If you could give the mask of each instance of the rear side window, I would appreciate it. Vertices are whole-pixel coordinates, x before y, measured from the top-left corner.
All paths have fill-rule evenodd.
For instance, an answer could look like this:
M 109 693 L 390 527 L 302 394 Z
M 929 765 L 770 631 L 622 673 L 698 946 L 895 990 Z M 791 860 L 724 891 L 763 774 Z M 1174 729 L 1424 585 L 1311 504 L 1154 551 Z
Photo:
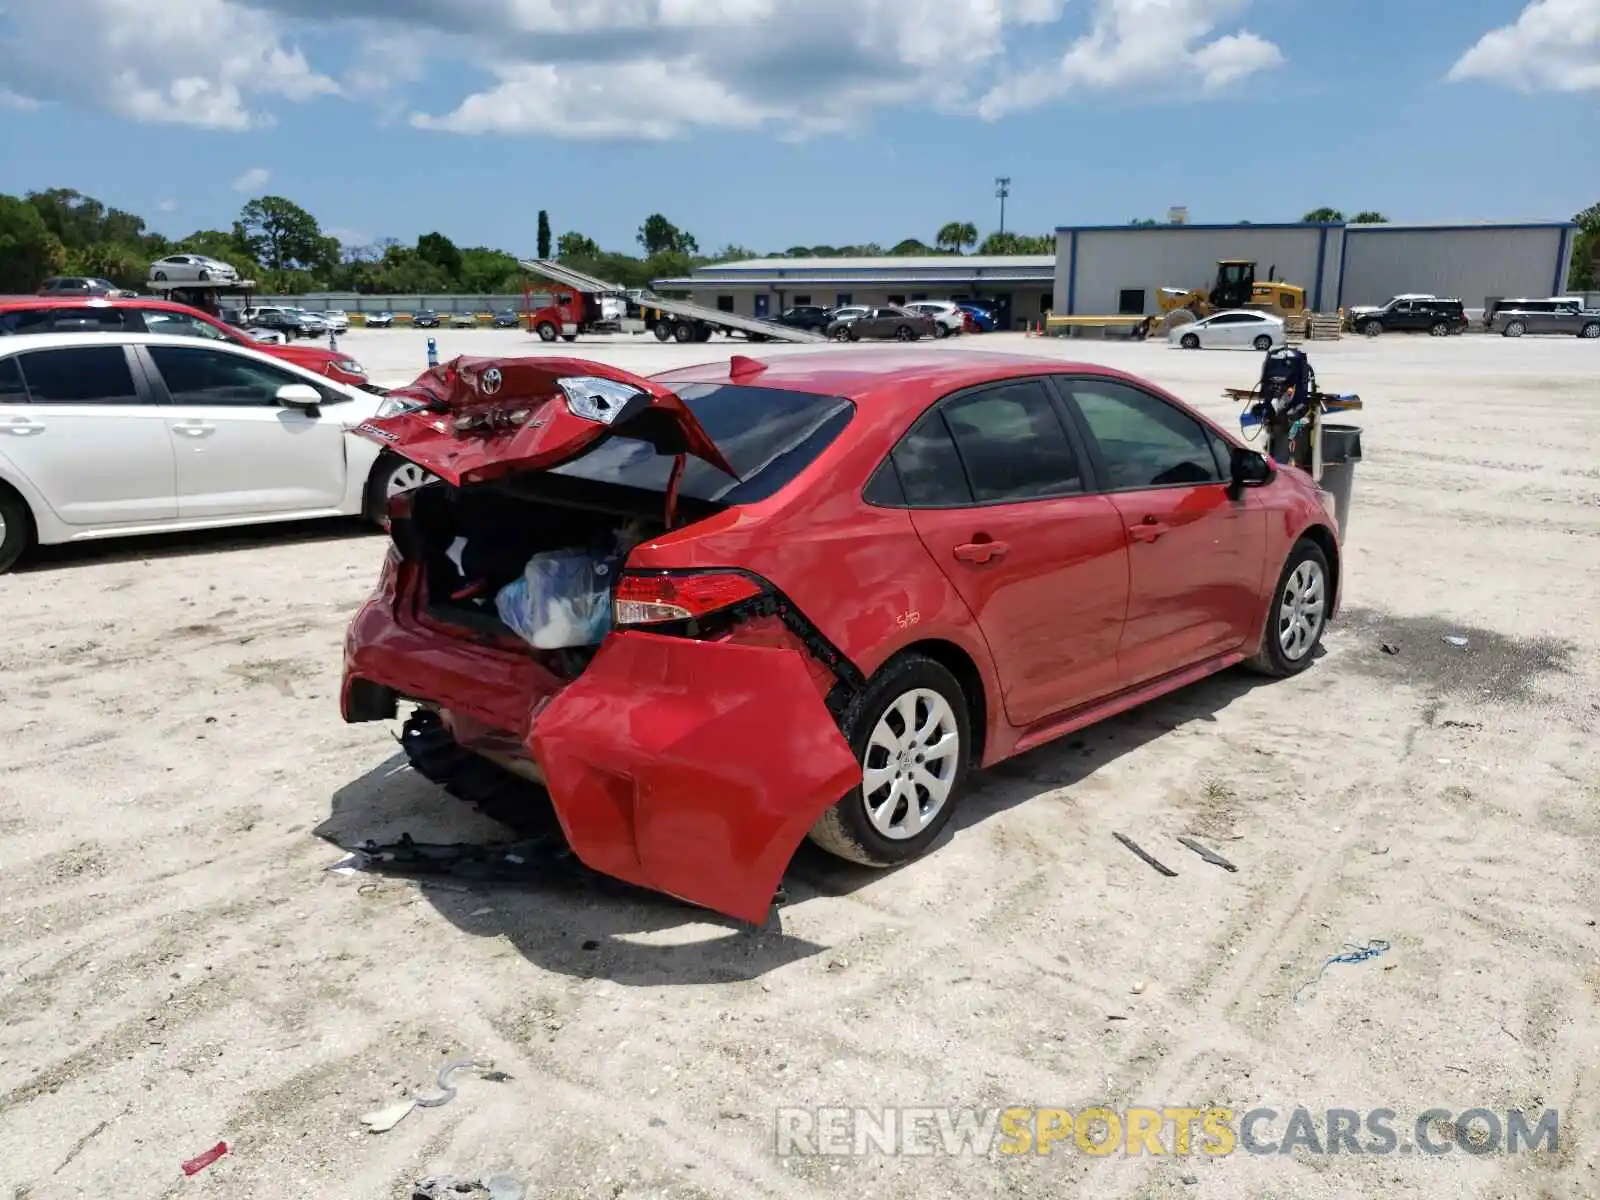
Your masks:
M 1048 393 L 1038 382 L 1024 381 L 995 387 L 951 401 L 944 406 L 945 419 L 959 451 L 974 498 L 978 503 L 1017 502 L 1073 494 L 1085 490 L 1077 457 Z
M 946 507 L 971 505 L 973 501 L 961 457 L 940 409 L 935 409 L 921 418 L 901 440 L 893 451 L 892 459 L 902 485 L 905 502 L 912 507 Z
M 120 344 L 33 351 L 20 356 L 22 371 L 33 403 L 80 404 L 118 404 L 139 403 L 139 398 L 124 349 Z
M 16 357 L 0 359 L 0 404 L 26 403 L 28 399 L 26 390 Z
M 738 475 L 736 480 L 697 458 L 688 458 L 679 491 L 681 496 L 728 505 L 752 503 L 771 497 L 806 468 L 830 445 L 855 414 L 855 406 L 843 397 L 728 384 L 688 384 L 674 389 Z M 551 473 L 650 491 L 666 492 L 672 466 L 672 456 L 657 454 L 649 442 L 617 436 L 603 442 L 587 454 L 552 469 Z

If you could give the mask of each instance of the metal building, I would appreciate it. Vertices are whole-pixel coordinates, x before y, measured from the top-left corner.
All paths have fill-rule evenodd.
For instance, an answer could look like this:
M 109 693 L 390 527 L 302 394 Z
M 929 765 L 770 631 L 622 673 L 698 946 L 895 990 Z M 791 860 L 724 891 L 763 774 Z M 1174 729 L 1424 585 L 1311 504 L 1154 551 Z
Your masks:
M 1057 231 L 1057 264 L 1054 294 L 1062 302 L 1057 311 L 1069 315 L 1149 314 L 1158 310 L 1156 295 L 1161 287 L 1210 287 L 1220 259 L 1255 260 L 1259 278 L 1272 277 L 1305 288 L 1308 308 L 1326 313 L 1353 304 L 1377 304 L 1400 292 L 1423 292 L 1460 299 L 1470 308 L 1480 308 L 1491 298 L 1557 295 L 1564 291 L 1574 225 L 1568 221 L 1458 224 L 1352 225 L 1329 223 L 1061 227 Z
M 1053 308 L 1052 286 L 1057 274 L 1057 259 L 1052 255 L 1006 256 L 951 255 L 926 257 L 821 258 L 767 258 L 699 267 L 691 276 L 654 280 L 654 288 L 664 294 L 676 294 L 712 308 L 754 317 L 774 316 L 791 305 L 901 304 L 923 299 L 979 302 L 990 308 L 1003 328 L 1024 328 Z

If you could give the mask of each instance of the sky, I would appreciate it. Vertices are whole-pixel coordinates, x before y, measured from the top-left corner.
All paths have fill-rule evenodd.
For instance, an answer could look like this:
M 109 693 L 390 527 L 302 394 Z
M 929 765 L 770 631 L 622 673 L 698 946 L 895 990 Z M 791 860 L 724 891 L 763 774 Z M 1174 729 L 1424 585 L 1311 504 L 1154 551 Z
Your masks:
M 1600 0 L 729 0 L 0 0 L 0 193 L 68 186 L 140 215 L 169 237 L 229 225 L 249 197 L 286 195 L 352 245 L 439 230 L 458 243 L 533 253 L 538 209 L 548 209 L 555 232 L 580 231 L 612 250 L 631 250 L 642 218 L 657 210 L 698 239 L 702 249 L 931 240 L 943 222 L 967 219 L 987 233 L 1000 224 L 995 178 L 1010 177 L 1004 227 L 1023 233 L 1158 217 L 1181 204 L 1194 222 L 1295 220 L 1311 208 L 1376 209 L 1395 221 L 1565 218 L 1600 199 Z

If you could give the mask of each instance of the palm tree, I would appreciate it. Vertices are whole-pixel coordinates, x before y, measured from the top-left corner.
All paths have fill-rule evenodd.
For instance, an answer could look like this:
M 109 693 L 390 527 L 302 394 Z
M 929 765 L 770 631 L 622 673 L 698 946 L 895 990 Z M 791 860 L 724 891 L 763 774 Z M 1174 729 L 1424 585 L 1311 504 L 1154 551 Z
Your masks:
M 975 244 L 978 240 L 978 230 L 973 222 L 960 222 L 952 221 L 942 226 L 936 237 L 936 245 L 941 249 L 957 253 L 963 253 L 966 246 Z

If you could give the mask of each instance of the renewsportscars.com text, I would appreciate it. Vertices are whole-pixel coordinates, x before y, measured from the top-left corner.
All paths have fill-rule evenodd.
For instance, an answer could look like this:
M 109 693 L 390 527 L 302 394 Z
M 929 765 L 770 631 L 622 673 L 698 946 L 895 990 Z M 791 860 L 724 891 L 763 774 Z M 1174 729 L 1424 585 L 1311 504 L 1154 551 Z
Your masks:
M 1192 1107 L 1062 1108 L 1013 1106 L 987 1109 L 936 1107 L 779 1109 L 776 1115 L 777 1155 L 863 1156 L 869 1154 L 975 1156 L 1068 1153 L 1089 1155 L 1220 1156 L 1242 1152 L 1258 1155 L 1410 1155 L 1556 1153 L 1559 1139 L 1559 1113 L 1552 1108 L 1539 1111 L 1429 1108 L 1407 1118 L 1390 1109 L 1303 1109 Z

